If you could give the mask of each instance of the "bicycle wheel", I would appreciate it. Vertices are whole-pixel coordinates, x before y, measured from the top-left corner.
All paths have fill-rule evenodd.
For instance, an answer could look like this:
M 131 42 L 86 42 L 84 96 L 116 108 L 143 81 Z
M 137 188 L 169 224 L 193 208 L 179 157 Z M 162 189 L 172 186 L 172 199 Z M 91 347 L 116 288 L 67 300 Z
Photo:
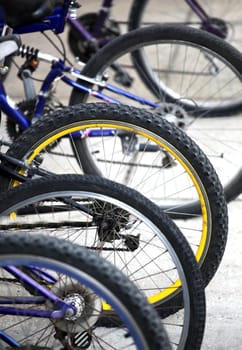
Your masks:
M 199 263 L 206 284 L 210 281 L 220 262 L 225 248 L 227 235 L 227 210 L 222 187 L 213 168 L 205 156 L 186 134 L 172 124 L 146 111 L 123 105 L 99 104 L 86 104 L 67 108 L 35 123 L 30 129 L 23 133 L 10 148 L 7 155 L 23 160 L 26 164 L 34 165 L 36 170 L 40 164 L 42 170 L 51 171 L 55 173 L 80 172 L 80 162 L 84 168 L 84 172 L 97 173 L 133 188 L 137 190 L 159 205 L 174 219 L 190 243 Z M 1 178 L 2 187 L 15 185 L 11 181 Z M 27 171 L 26 176 L 33 176 L 33 173 Z M 71 148 L 68 141 L 74 144 Z
M 223 40 L 209 33 L 189 27 L 177 25 L 156 25 L 133 31 L 117 38 L 100 50 L 97 55 L 90 59 L 82 71 L 84 75 L 100 78 L 106 69 L 115 63 L 125 67 L 131 63 L 125 54 L 131 54 L 135 59 L 135 68 L 142 80 L 155 96 L 162 102 L 178 103 L 182 107 L 194 115 L 204 113 L 203 117 L 220 116 L 241 112 L 242 103 L 240 98 L 242 65 L 240 52 Z M 86 93 L 74 89 L 74 95 L 71 100 L 75 103 L 76 98 L 75 94 L 80 93 L 79 97 Z
M 156 307 L 167 329 L 172 344 L 180 349 L 199 349 L 203 334 L 205 312 L 204 307 L 204 296 L 201 290 L 203 283 L 194 257 L 191 249 L 173 222 L 156 206 L 138 193 L 131 189 L 98 177 L 74 175 L 69 174 L 43 178 L 31 181 L 7 192 L 1 199 L 1 230 L 7 231 L 24 229 L 33 234 L 44 231 L 46 235 L 61 237 L 86 246 L 88 250 L 93 250 L 114 264 L 138 286 L 146 295 L 150 303 Z M 105 312 L 111 312 L 107 306 Z
M 84 76 L 96 77 L 100 81 L 103 75 L 112 83 L 117 80 L 116 73 L 112 68 L 115 64 L 133 79 L 132 93 L 138 96 L 142 96 L 141 102 L 145 105 L 147 99 L 153 103 L 153 107 L 148 105 L 147 108 L 182 127 L 195 141 L 202 148 L 213 164 L 225 189 L 226 196 L 228 201 L 232 200 L 242 192 L 242 169 L 237 157 L 241 157 L 241 133 L 242 119 L 240 111 L 242 106 L 241 89 L 242 58 L 240 53 L 224 41 L 206 33 L 187 26 L 155 26 L 134 31 L 116 39 L 98 52 L 96 56 L 88 62 L 83 71 Z M 139 74 L 144 74 L 141 79 L 134 68 L 129 53 L 137 54 L 141 51 L 147 53 L 145 63 L 148 73 L 141 64 Z M 70 101 L 71 105 L 87 100 L 86 94 L 74 89 Z M 135 100 L 126 98 L 129 93 L 124 96 L 120 92 L 114 96 L 120 98 L 120 102 L 138 105 Z M 150 90 L 143 84 L 144 79 Z M 214 69 L 216 68 L 213 74 L 208 73 Z M 214 117 L 208 120 L 209 115 Z M 151 83 L 154 88 L 149 88 Z M 217 117 L 222 115 L 227 118 Z M 104 92 L 108 94 L 108 88 Z M 153 74 L 153 79 L 149 76 Z
M 0 246 L 1 324 L 1 349 L 18 347 L 26 349 L 52 349 L 56 348 L 81 349 L 87 348 L 94 349 L 120 349 L 124 347 L 130 349 L 171 349 L 167 335 L 156 313 L 147 302 L 139 290 L 119 271 L 112 265 L 97 255 L 81 247 L 56 238 L 39 235 L 26 235 L 21 234 L 7 235 L 1 234 Z M 102 305 L 106 303 L 113 308 L 113 320 L 116 326 L 108 331 L 98 325 L 98 320 L 102 314 Z M 32 290 L 28 291 L 30 285 Z
M 128 23 L 129 23 L 128 29 L 133 30 L 145 26 L 153 24 L 161 24 L 165 23 L 174 24 L 182 24 L 191 26 L 209 31 L 210 26 L 216 30 L 217 28 L 220 35 L 233 45 L 240 49 L 241 49 L 241 29 L 242 23 L 240 13 L 240 9 L 242 4 L 241 0 L 224 0 L 216 1 L 202 0 L 198 2 L 200 6 L 206 13 L 209 17 L 206 24 L 206 18 L 203 23 L 196 14 L 195 10 L 196 6 L 194 6 L 194 9 L 185 1 L 174 0 L 168 3 L 157 0 L 134 0 L 130 10 Z

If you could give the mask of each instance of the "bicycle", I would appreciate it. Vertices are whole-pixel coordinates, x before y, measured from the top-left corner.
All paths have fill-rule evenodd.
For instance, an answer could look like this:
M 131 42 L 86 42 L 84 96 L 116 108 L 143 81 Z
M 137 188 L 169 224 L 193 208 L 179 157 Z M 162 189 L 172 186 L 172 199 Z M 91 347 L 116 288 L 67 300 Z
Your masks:
M 85 246 L 87 253 L 93 251 L 108 260 L 115 265 L 138 286 L 158 312 L 168 333 L 172 345 L 178 349 L 200 349 L 203 334 L 205 318 L 205 309 L 202 278 L 191 249 L 186 241 L 177 228 L 161 210 L 138 193 L 131 189 L 98 177 L 74 175 L 56 175 L 28 181 L 22 185 L 8 191 L 0 196 L 1 231 L 10 236 L 15 232 L 22 231 L 32 235 L 43 233 L 48 236 L 60 237 Z M 109 325 L 109 319 L 105 320 L 105 314 L 112 315 L 112 311 L 109 306 L 103 304 L 104 321 L 100 325 Z
M 112 265 L 97 255 L 81 247 L 56 238 L 37 235 L 25 235 L 21 234 L 7 235 L 0 233 L 0 272 L 1 300 L 0 312 L 1 316 L 0 340 L 1 348 L 42 349 L 51 349 L 60 347 L 64 349 L 87 348 L 94 346 L 95 348 L 118 349 L 122 347 L 140 349 L 155 349 L 170 350 L 171 346 L 166 333 L 158 316 L 138 289 L 119 271 Z M 115 326 L 107 331 L 97 325 L 102 316 L 102 305 L 105 303 L 113 308 L 113 314 L 110 318 Z
M 117 97 L 129 103 L 138 103 L 151 109 L 186 129 L 195 140 L 210 157 L 218 172 L 223 184 L 229 183 L 225 188 L 226 197 L 229 202 L 241 193 L 241 168 L 236 160 L 239 153 L 240 135 L 238 126 L 241 121 L 240 118 L 231 117 L 241 111 L 240 93 L 241 85 L 241 57 L 239 53 L 224 42 L 211 36 L 189 28 L 169 26 L 146 28 L 137 33 L 130 33 L 117 39 L 109 45 L 107 49 L 103 48 L 100 53 L 87 64 L 82 74 L 75 69 L 68 67 L 59 59 L 53 56 L 40 53 L 23 45 L 20 51 L 27 59 L 23 66 L 28 72 L 33 61 L 43 60 L 54 64 L 50 72 L 47 76 L 37 96 L 31 82 L 31 73 L 25 81 L 27 94 L 25 100 L 17 106 L 25 113 L 24 119 L 14 117 L 12 124 L 8 119 L 8 132 L 13 139 L 18 134 L 19 130 L 27 128 L 30 124 L 30 119 L 36 120 L 39 116 L 61 106 L 53 97 L 51 86 L 55 83 L 55 79 L 61 79 L 65 84 L 76 87 L 71 97 L 71 103 L 78 103 L 85 100 L 87 93 L 105 101 L 118 103 Z M 109 64 L 119 68 L 120 75 L 115 75 L 113 80 L 123 81 L 130 77 L 129 70 L 126 66 L 122 70 L 122 64 L 113 64 L 114 59 L 121 55 L 121 62 L 125 52 L 130 53 L 134 48 L 153 49 L 159 50 L 158 43 L 164 46 L 168 39 L 178 48 L 184 43 L 188 46 L 184 47 L 194 52 L 192 58 L 196 57 L 196 53 L 204 58 L 204 71 L 202 76 L 191 70 L 187 82 L 183 84 L 183 91 L 179 95 L 170 89 L 164 94 L 166 88 L 158 85 L 156 78 L 150 79 L 149 66 L 145 71 L 141 68 L 150 90 L 150 85 L 157 98 L 163 90 L 161 102 L 154 102 L 154 96 L 147 98 L 139 97 L 144 95 L 143 87 L 136 75 L 134 76 L 136 80 L 135 88 L 142 86 L 142 90 L 135 94 L 112 85 L 105 82 L 106 77 L 103 73 Z M 198 96 L 194 96 L 192 89 L 188 90 L 187 84 L 191 84 L 191 73 L 194 73 L 193 84 L 200 93 L 199 86 L 203 87 L 203 99 L 206 98 L 206 84 L 208 80 L 210 90 L 214 85 L 214 92 L 213 96 L 217 101 L 204 104 L 204 100 L 199 102 Z M 229 122 L 231 126 L 228 128 L 227 119 L 213 119 L 209 130 L 204 125 L 204 116 L 224 116 L 231 115 Z M 48 20 L 48 29 L 63 27 L 64 19 L 57 10 L 62 23 L 55 24 L 56 14 Z M 47 21 L 37 24 L 32 28 L 32 26 L 23 27 L 26 32 L 42 30 Z M 80 79 L 77 83 L 67 77 L 64 72 L 69 72 Z M 219 97 L 222 92 L 221 86 L 226 86 L 227 99 L 222 103 L 224 96 Z M 227 129 L 226 140 L 221 138 L 221 129 Z M 115 92 L 116 96 L 103 94 L 103 90 Z M 96 85 L 98 89 L 90 89 L 91 85 Z M 234 102 L 230 102 L 232 96 L 236 98 Z M 217 73 L 211 76 L 210 70 Z M 14 123 L 19 120 L 19 127 Z M 91 79 L 86 78 L 85 75 L 90 75 Z M 166 68 L 165 75 L 169 76 Z M 220 89 L 216 88 L 220 83 Z M 224 168 L 229 169 L 227 173 Z M 209 90 L 209 98 L 211 94 Z
M 217 2 L 189 0 L 181 1 L 174 1 L 168 4 L 163 1 L 151 0 L 133 0 L 127 11 L 127 21 L 123 20 L 119 14 L 121 10 L 114 8 L 112 16 L 113 0 L 101 1 L 100 9 L 97 4 L 98 9 L 94 12 L 92 8 L 88 13 L 82 14 L 78 16 L 78 24 L 72 18 L 68 20 L 69 27 L 68 38 L 68 44 L 73 54 L 86 62 L 97 48 L 100 48 L 122 33 L 122 26 L 126 25 L 128 31 L 133 30 L 145 25 L 162 24 L 164 23 L 188 25 L 205 30 L 216 35 L 221 38 L 226 39 L 235 46 L 240 47 L 240 34 L 241 19 L 239 13 L 241 2 L 237 0 L 230 2 L 226 0 Z
M 85 61 L 89 58 L 91 54 L 104 45 L 119 34 L 119 30 L 116 23 L 109 18 L 112 5 L 112 0 L 105 0 L 98 14 L 93 13 L 85 15 L 77 20 L 75 12 L 78 5 L 73 1 L 70 5 L 70 13 L 66 13 L 66 21 L 70 24 L 71 28 L 69 35 L 70 39 L 71 47 L 80 58 Z M 225 16 L 230 14 L 229 7 L 234 9 L 234 4 L 230 3 L 221 5 L 221 1 L 217 9 L 216 4 L 208 5 L 200 4 L 195 0 L 186 0 L 185 2 L 201 21 L 200 27 L 209 32 L 213 33 L 222 38 L 227 37 L 230 27 L 239 24 L 238 21 L 231 24 L 231 21 L 226 21 Z M 156 15 L 157 17 L 157 6 L 152 5 L 152 1 L 143 0 L 141 1 L 134 1 L 132 4 L 129 17 L 129 31 L 141 27 L 144 13 L 150 14 L 152 9 L 156 9 Z M 146 72 L 147 78 L 143 79 L 147 85 L 147 79 L 152 81 L 152 77 L 149 73 L 143 59 L 134 55 L 133 58 L 134 65 L 135 66 L 142 80 L 143 78 L 142 72 Z M 57 34 L 63 30 L 63 23 L 59 23 L 54 20 L 55 24 L 52 23 L 49 27 L 43 24 L 39 26 L 39 30 L 54 29 Z M 130 83 L 125 74 L 117 67 L 117 75 L 124 84 Z M 36 28 L 21 28 L 21 26 L 15 30 L 20 33 L 36 32 Z M 217 15 L 220 10 L 225 7 L 222 17 Z M 198 23 L 191 21 L 185 21 L 185 24 L 193 25 Z M 18 25 L 18 20 L 15 18 L 11 24 Z M 185 11 L 179 7 L 179 15 Z M 209 9 L 209 16 L 203 7 Z M 147 86 L 152 89 L 152 83 Z M 5 6 L 9 3 L 2 1 Z M 89 30 L 91 25 L 92 33 Z M 16 12 L 17 15 L 21 7 Z M 214 11 L 214 17 L 211 16 Z M 156 17 L 152 15 L 153 20 Z M 168 22 L 174 23 L 171 22 L 169 17 Z M 211 9 L 214 5 L 215 9 Z M 214 69 L 217 69 L 215 64 Z M 231 43 L 231 36 L 229 40 Z M 74 35 L 73 39 L 70 38 Z M 139 55 L 143 56 L 140 52 Z M 235 20 L 233 15 L 233 21 Z M 240 31 L 236 30 L 236 33 Z M 78 40 L 81 38 L 81 42 Z M 182 23 L 184 23 L 183 18 Z
M 79 7 L 78 3 L 73 2 L 72 10 L 67 16 L 67 22 L 70 26 L 68 37 L 68 41 L 73 54 L 77 56 L 82 60 L 87 61 L 92 53 L 103 46 L 111 40 L 121 34 L 120 25 L 126 24 L 129 31 L 136 29 L 144 25 L 149 25 L 157 23 L 183 23 L 181 24 L 196 26 L 216 35 L 221 38 L 227 38 L 231 43 L 231 39 L 237 42 L 239 30 L 235 27 L 241 24 L 240 18 L 236 14 L 241 5 L 240 1 L 236 0 L 231 3 L 226 0 L 219 2 L 219 6 L 215 3 L 211 4 L 206 1 L 186 0 L 182 2 L 176 3 L 177 11 L 163 9 L 166 4 L 162 3 L 162 7 L 158 7 L 157 1 L 149 0 L 134 0 L 131 4 L 127 22 L 114 19 L 110 17 L 113 4 L 113 0 L 103 0 L 100 7 L 96 13 L 89 13 L 78 17 L 78 22 L 76 19 L 75 9 Z M 232 16 L 231 11 L 234 11 Z M 15 20 L 14 25 L 17 25 Z M 234 32 L 236 34 L 234 39 Z
M 109 176 L 121 182 L 123 173 L 127 177 L 126 168 L 130 168 L 131 162 L 136 162 L 141 166 L 131 166 L 132 173 L 128 182 L 129 186 L 137 189 L 160 205 L 177 223 L 189 241 L 197 257 L 206 284 L 210 281 L 220 263 L 226 243 L 227 229 L 227 221 L 226 206 L 221 185 L 210 163 L 196 145 L 180 130 L 159 118 L 155 118 L 149 113 L 133 107 L 101 104 L 85 104 L 60 111 L 37 122 L 15 141 L 10 151 L 6 155 L 0 157 L 5 161 L 0 167 L 2 168 L 17 159 L 12 167 L 11 179 L 15 178 L 21 182 L 27 177 L 32 177 L 42 171 L 59 173 L 68 172 L 80 166 L 74 158 L 70 158 L 71 149 L 69 143 L 73 136 L 78 134 L 89 135 L 92 129 L 94 133 L 94 148 L 96 137 L 95 131 L 105 135 L 105 130 L 113 130 L 114 135 L 101 137 L 105 149 L 99 148 L 99 156 L 104 158 L 104 169 Z M 7 183 L 13 187 L 14 183 L 1 177 L 2 186 Z M 179 178 L 179 193 L 173 189 L 177 178 Z M 109 173 L 108 158 L 111 162 L 111 170 Z M 63 156 L 68 158 L 63 163 Z M 133 151 L 139 146 L 138 152 Z M 161 164 L 158 168 L 154 163 Z M 16 158 L 11 157 L 14 152 Z M 115 159 L 111 156 L 115 153 Z M 116 167 L 113 166 L 116 161 Z M 66 165 L 66 169 L 62 168 Z
M 90 173 L 98 170 L 100 162 L 92 168 L 93 164 L 92 157 L 97 155 L 96 150 L 91 154 L 84 148 L 83 141 L 97 141 L 101 140 L 102 146 L 98 145 L 104 166 L 101 170 L 104 174 L 116 179 L 124 173 L 126 183 L 142 192 L 158 203 L 174 218 L 185 220 L 180 222 L 180 226 L 192 245 L 202 270 L 204 279 L 206 284 L 210 281 L 216 270 L 222 257 L 226 242 L 227 230 L 227 215 L 222 188 L 212 167 L 198 147 L 182 132 L 158 116 L 154 116 L 148 112 L 121 106 L 92 105 L 85 107 L 74 107 L 56 114 L 42 123 L 36 122 L 10 149 L 6 155 L 1 155 L 2 162 L 1 167 L 4 171 L 5 162 L 12 162 L 13 166 L 12 177 L 22 182 L 25 178 L 13 169 L 25 169 L 27 176 L 32 176 L 39 171 L 38 167 L 42 162 L 41 169 L 57 172 L 56 164 L 61 162 L 61 167 L 66 165 L 66 169 L 61 168 L 60 172 L 80 171 L 80 163 L 84 168 L 84 172 Z M 5 94 L 2 94 L 2 109 L 17 120 L 25 118 L 21 112 L 10 107 Z M 72 148 L 67 150 L 62 148 L 61 139 L 65 142 L 70 140 Z M 38 110 L 44 106 L 45 94 L 41 94 L 38 105 Z M 7 179 L 1 179 L 2 189 L 13 183 Z M 142 169 L 141 174 L 144 178 L 141 183 L 135 175 L 138 169 Z M 44 163 L 49 160 L 44 156 L 53 152 L 53 157 L 49 163 Z M 67 157 L 65 163 L 57 158 L 62 154 Z M 180 180 L 177 184 L 179 191 L 174 191 L 178 175 Z M 82 152 L 85 152 L 85 164 L 80 157 Z M 116 151 L 120 158 L 115 163 L 114 158 Z M 69 157 L 69 152 L 74 153 L 75 158 Z M 112 170 L 112 164 L 116 164 L 116 169 Z M 55 74 L 59 75 L 59 70 L 55 70 Z M 29 125 L 29 121 L 25 119 L 25 123 Z M 140 164 L 142 157 L 145 162 Z M 30 169 L 27 165 L 34 165 Z M 68 134 L 69 138 L 63 139 Z M 78 152 L 78 143 L 80 148 Z

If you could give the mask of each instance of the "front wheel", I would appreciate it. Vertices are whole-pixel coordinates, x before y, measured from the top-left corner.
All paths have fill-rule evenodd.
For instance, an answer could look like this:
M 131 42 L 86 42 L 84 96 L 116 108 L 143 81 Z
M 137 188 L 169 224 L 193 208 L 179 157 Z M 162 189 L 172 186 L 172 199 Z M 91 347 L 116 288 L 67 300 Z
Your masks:
M 25 349 L 40 349 L 69 348 L 73 349 L 82 348 L 90 348 L 121 349 L 129 347 L 132 343 L 132 349 L 171 350 L 170 342 L 157 314 L 149 305 L 139 290 L 118 270 L 104 259 L 80 246 L 52 237 L 28 234 L 1 234 L 0 241 L 1 313 L 4 318 L 0 328 L 2 348 L 6 347 Z M 113 310 L 112 321 L 116 326 L 107 330 L 97 325 L 102 315 L 102 305 L 105 301 Z M 56 314 L 65 311 L 61 316 Z M 65 305 L 66 310 L 62 310 Z
M 133 107 L 102 104 L 87 104 L 71 107 L 35 123 L 30 129 L 23 133 L 10 148 L 7 154 L 33 165 L 54 173 L 67 173 L 80 172 L 80 164 L 87 167 L 95 173 L 97 168 L 98 174 L 129 186 L 137 190 L 157 204 L 174 219 L 190 243 L 199 263 L 206 285 L 211 280 L 222 258 L 226 243 L 227 231 L 227 210 L 222 187 L 212 166 L 206 157 L 196 144 L 183 132 L 172 124 L 157 116 L 145 110 L 141 110 Z M 15 182 L 1 178 L 1 184 L 6 186 L 13 186 Z M 84 154 L 83 141 L 86 147 Z M 55 148 L 49 146 L 57 144 Z

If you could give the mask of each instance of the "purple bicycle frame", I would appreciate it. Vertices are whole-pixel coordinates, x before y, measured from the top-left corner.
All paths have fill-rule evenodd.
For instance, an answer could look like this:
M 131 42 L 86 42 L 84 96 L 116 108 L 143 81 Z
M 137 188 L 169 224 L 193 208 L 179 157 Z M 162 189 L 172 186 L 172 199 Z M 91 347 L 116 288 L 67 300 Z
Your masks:
M 63 317 L 68 309 L 72 309 L 75 313 L 75 308 L 71 305 L 66 303 L 55 295 L 48 289 L 44 287 L 27 274 L 14 266 L 10 265 L 4 268 L 4 269 L 22 283 L 24 283 L 38 292 L 39 296 L 34 297 L 17 297 L 12 300 L 6 297 L 0 297 L 0 315 L 14 315 L 30 317 L 52 318 L 57 319 Z M 33 309 L 32 305 L 34 304 L 38 305 L 41 304 L 46 303 L 46 300 L 50 300 L 59 310 L 45 310 Z M 3 341 L 11 346 L 15 347 L 19 347 L 19 344 L 10 336 L 4 331 L 0 330 L 0 337 Z M 55 281 L 50 275 L 43 271 L 34 268 L 28 267 L 32 274 L 35 273 L 37 276 L 41 274 L 43 278 L 48 284 L 51 280 L 53 284 Z M 13 305 L 31 304 L 31 309 L 7 306 L 1 306 L 5 304 L 7 305 L 15 303 Z

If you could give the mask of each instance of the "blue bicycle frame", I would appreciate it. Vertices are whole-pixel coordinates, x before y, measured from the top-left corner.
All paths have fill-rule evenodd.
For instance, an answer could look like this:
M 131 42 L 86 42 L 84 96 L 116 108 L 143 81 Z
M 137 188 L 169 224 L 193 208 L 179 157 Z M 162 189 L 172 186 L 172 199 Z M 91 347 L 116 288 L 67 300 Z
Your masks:
M 120 103 L 120 101 L 109 96 L 103 93 L 101 90 L 106 89 L 106 90 L 117 94 L 126 98 L 154 108 L 158 107 L 158 104 L 139 96 L 135 95 L 117 87 L 107 83 L 98 81 L 95 79 L 91 79 L 82 75 L 81 72 L 65 65 L 64 62 L 48 55 L 48 60 L 53 60 L 52 66 L 43 83 L 38 95 L 38 99 L 33 116 L 33 120 L 40 118 L 43 114 L 44 108 L 46 101 L 46 97 L 51 88 L 53 81 L 58 78 L 70 86 L 85 92 L 92 96 L 109 103 Z M 27 128 L 32 124 L 23 114 L 19 109 L 10 104 L 3 85 L 0 81 L 0 108 L 3 112 L 23 129 Z M 89 88 L 82 84 L 67 77 L 62 73 L 70 73 L 80 80 L 94 84 L 99 85 L 100 89 L 96 90 Z M 88 135 L 92 137 L 92 134 Z

